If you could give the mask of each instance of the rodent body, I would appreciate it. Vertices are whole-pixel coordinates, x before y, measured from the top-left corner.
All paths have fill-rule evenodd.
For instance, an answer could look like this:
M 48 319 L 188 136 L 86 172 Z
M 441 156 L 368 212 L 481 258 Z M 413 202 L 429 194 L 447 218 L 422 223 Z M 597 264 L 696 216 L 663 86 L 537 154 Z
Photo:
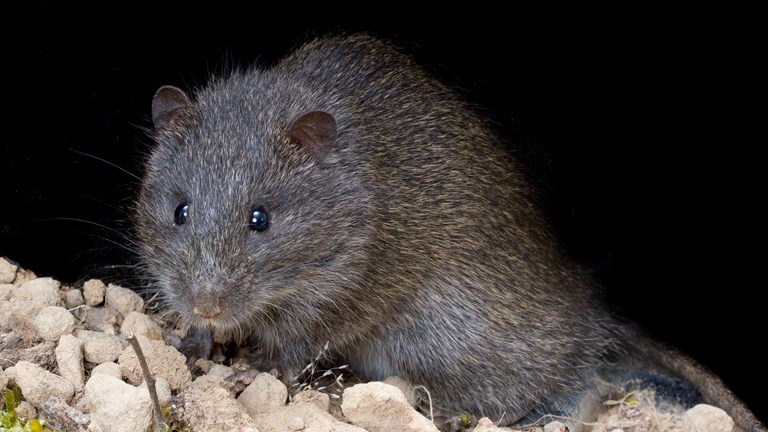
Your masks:
M 586 272 L 561 253 L 530 188 L 505 143 L 461 99 L 388 44 L 365 35 L 322 38 L 301 47 L 272 68 L 235 73 L 196 92 L 193 100 L 174 87 L 160 88 L 153 102 L 156 146 L 150 156 L 137 208 L 137 234 L 148 272 L 168 304 L 191 323 L 238 337 L 257 336 L 275 364 L 295 373 L 329 341 L 331 352 L 349 359 L 355 371 L 369 380 L 398 375 L 428 387 L 438 406 L 516 421 L 544 402 L 559 400 L 565 391 L 588 388 L 606 356 L 621 350 L 623 330 L 604 308 Z M 250 217 L 257 213 L 269 217 L 265 230 L 255 230 Z

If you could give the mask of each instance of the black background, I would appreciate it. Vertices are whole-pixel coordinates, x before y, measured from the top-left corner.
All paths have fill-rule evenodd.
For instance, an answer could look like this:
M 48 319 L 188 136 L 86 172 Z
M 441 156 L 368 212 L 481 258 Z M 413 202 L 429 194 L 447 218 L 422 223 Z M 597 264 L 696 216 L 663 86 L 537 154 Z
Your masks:
M 759 209 L 764 181 L 758 141 L 745 132 L 758 120 L 746 107 L 754 101 L 753 75 L 760 56 L 747 48 L 755 33 L 747 12 L 703 11 L 591 10 L 533 12 L 519 9 L 401 19 L 373 10 L 363 18 L 324 17 L 323 11 L 271 11 L 207 6 L 196 11 L 163 10 L 136 5 L 111 11 L 44 3 L 2 13 L 3 69 L 0 150 L 0 253 L 39 273 L 73 284 L 95 275 L 132 286 L 130 242 L 130 204 L 139 181 L 111 164 L 137 175 L 150 144 L 142 128 L 149 128 L 150 99 L 159 85 L 172 84 L 189 90 L 232 67 L 271 62 L 310 36 L 331 31 L 370 31 L 396 41 L 441 79 L 458 89 L 497 124 L 529 166 L 565 245 L 598 274 L 617 309 L 709 366 L 766 421 L 765 393 L 768 379 L 760 353 L 765 335 L 763 304 L 763 211 Z

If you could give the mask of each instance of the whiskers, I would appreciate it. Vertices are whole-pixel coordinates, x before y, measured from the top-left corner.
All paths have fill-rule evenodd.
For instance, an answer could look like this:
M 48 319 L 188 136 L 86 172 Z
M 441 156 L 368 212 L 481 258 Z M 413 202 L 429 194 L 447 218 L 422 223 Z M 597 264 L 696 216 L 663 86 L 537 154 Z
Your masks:
M 81 155 L 95 159 L 117 169 L 130 176 L 141 183 L 141 177 L 123 168 L 118 165 L 107 160 L 94 155 L 70 148 L 68 150 Z

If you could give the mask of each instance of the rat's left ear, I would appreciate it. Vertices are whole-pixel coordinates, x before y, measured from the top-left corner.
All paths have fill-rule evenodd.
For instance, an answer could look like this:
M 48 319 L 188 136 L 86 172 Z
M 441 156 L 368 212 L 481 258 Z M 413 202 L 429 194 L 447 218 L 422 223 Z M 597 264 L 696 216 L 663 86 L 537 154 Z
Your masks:
M 319 162 L 323 161 L 336 142 L 337 136 L 337 124 L 335 118 L 330 114 L 324 111 L 311 111 L 300 116 L 293 120 L 289 128 L 289 136 L 294 142 L 308 151 L 311 157 Z

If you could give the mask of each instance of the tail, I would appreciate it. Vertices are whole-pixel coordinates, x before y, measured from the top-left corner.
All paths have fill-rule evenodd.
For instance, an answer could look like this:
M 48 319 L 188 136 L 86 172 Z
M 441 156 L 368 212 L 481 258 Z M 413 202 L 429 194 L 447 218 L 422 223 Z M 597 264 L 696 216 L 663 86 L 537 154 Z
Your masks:
M 726 385 L 723 381 L 705 367 L 675 348 L 654 340 L 636 326 L 625 324 L 623 328 L 626 332 L 622 337 L 630 350 L 660 366 L 669 370 L 684 379 L 694 384 L 707 402 L 724 410 L 731 416 L 738 427 L 745 431 L 752 432 L 768 431 L 758 418 L 751 411 Z

